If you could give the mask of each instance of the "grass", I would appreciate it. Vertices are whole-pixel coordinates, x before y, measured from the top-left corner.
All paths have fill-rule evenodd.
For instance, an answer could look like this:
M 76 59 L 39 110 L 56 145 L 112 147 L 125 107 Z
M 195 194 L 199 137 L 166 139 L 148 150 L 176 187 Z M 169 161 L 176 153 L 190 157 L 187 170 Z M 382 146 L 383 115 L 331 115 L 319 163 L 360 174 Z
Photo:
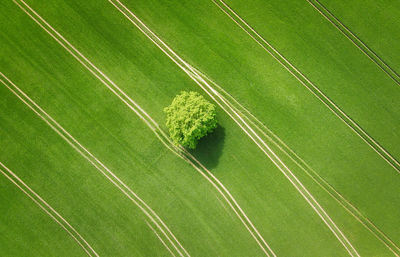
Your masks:
M 7 2 L 1 10 L 2 40 L 0 71 L 6 75 L 153 208 L 192 256 L 262 256 L 262 250 L 217 190 L 191 166 L 164 147 L 144 122 L 30 18 L 14 2 Z M 188 62 L 214 80 L 267 125 L 313 168 L 323 178 L 399 246 L 399 239 L 399 174 L 331 112 L 253 40 L 236 25 L 212 2 L 193 3 L 189 1 L 172 4 L 166 1 L 123 1 L 127 6 Z M 66 218 L 96 250 L 100 256 L 168 256 L 168 252 L 147 225 L 148 219 L 136 206 L 58 135 L 6 88 L 1 85 L 1 162 L 10 168 Z M 399 159 L 398 108 L 399 87 L 305 1 L 296 3 L 252 1 L 248 3 L 233 0 L 228 2 L 238 13 L 397 159 Z M 277 256 L 344 256 L 348 253 L 305 200 L 273 164 L 221 108 L 217 110 L 221 129 L 199 144 L 199 149 L 192 152 L 229 190 Z M 58 0 L 50 3 L 31 1 L 26 2 L 99 68 L 165 129 L 162 110 L 178 92 L 185 89 L 205 93 L 163 53 L 108 2 L 88 1 L 71 3 Z M 0 248 L 8 256 L 24 256 L 31 249 L 35 256 L 76 256 L 85 254 L 74 241 L 35 205 L 6 180 L 1 178 L 1 206 L 10 206 L 0 220 L 1 228 L 13 229 Z M 327 212 L 362 256 L 394 256 L 386 247 L 297 166 L 274 147 L 278 154 Z M 36 216 L 35 223 L 30 225 L 27 210 Z M 387 53 L 380 52 L 382 58 L 394 58 Z M 11 199 L 15 199 L 22 205 L 13 207 Z M 9 217 L 22 222 L 17 227 Z
M 380 1 L 364 1 L 362 2 L 356 1 L 346 4 L 335 1 L 321 1 L 326 7 L 344 23 L 349 29 L 354 31 L 358 37 L 370 47 L 378 56 L 382 57 L 385 62 L 399 74 L 400 70 L 398 64 L 400 57 L 400 50 L 395 46 L 399 39 L 399 28 L 400 22 L 398 18 L 399 14 L 399 3 L 395 1 L 388 2 Z M 351 14 L 357 11 L 357 18 Z

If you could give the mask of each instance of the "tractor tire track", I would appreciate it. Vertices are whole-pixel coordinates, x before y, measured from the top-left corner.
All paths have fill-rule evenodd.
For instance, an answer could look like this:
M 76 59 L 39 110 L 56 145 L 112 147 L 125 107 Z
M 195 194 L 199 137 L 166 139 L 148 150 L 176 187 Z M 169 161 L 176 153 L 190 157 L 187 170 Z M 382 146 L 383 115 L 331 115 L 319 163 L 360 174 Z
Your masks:
M 28 5 L 22 0 L 13 0 L 17 5 L 43 29 L 59 44 L 96 77 L 103 84 L 126 105 L 139 116 L 139 117 L 155 134 L 164 145 L 175 154 L 189 163 L 221 194 L 252 236 L 256 238 L 260 234 L 247 216 L 230 193 L 224 186 L 220 189 L 218 185 L 222 185 L 222 183 L 218 180 L 188 152 L 175 146 L 164 131 L 159 126 L 152 118 L 108 77 L 80 52 L 58 32 Z M 178 240 L 178 244 L 188 257 L 190 256 L 184 248 L 180 244 Z M 259 245 L 266 240 L 262 239 L 260 240 L 256 240 Z M 265 255 L 269 256 L 276 256 L 274 253 Z M 172 236 L 177 242 L 176 237 Z M 262 251 L 266 251 L 264 247 Z
M 197 72 L 213 85 L 221 92 L 220 94 L 227 98 L 230 105 L 253 127 L 260 132 L 262 137 L 264 137 L 266 141 L 270 142 L 274 145 L 321 188 L 326 192 L 346 210 L 350 214 L 390 250 L 395 256 L 400 257 L 400 248 L 371 221 L 366 217 L 331 185 L 326 181 L 309 165 L 284 142 L 274 133 L 247 109 L 242 105 L 231 95 L 204 74 L 197 70 Z
M 174 247 L 181 256 L 184 256 L 170 237 L 174 238 L 172 233 L 165 224 L 153 210 L 135 193 L 123 182 L 108 168 L 81 144 L 53 118 L 48 114 L 2 73 L 0 72 L 1 77 L 0 82 L 7 88 L 48 125 L 54 131 L 84 158 L 102 174 L 126 196 L 150 219 Z
M 358 37 L 350 30 L 330 11 L 321 3 L 317 0 L 305 0 L 315 9 L 327 20 L 345 36 L 349 40 L 364 54 L 372 61 L 393 80 L 396 84 L 400 86 L 400 77 L 398 73 L 394 70 L 380 57 L 370 48 Z
M 285 176 L 305 199 L 344 247 L 351 256 L 359 256 L 358 253 L 325 211 L 308 191 L 287 167 L 266 144 L 242 118 L 234 111 L 231 114 L 232 109 L 218 93 L 200 76 L 198 72 L 181 58 L 169 47 L 153 32 L 135 15 L 124 5 L 118 0 L 110 0 L 110 2 L 144 34 L 192 79 L 197 84 L 227 113 L 256 144 Z
M 327 96 L 307 78 L 269 43 L 235 12 L 224 2 L 221 0 L 212 0 L 218 8 L 219 8 L 246 33 L 258 44 L 276 60 L 308 90 L 316 97 L 336 116 L 343 122 L 359 137 L 391 166 L 396 172 L 400 173 L 400 163 L 386 150 L 339 107 Z
M 81 235 L 75 228 L 52 207 L 13 172 L 0 161 L 0 172 L 9 180 L 16 186 L 37 205 L 51 218 L 65 230 L 79 245 L 86 253 L 86 255 L 100 257 L 97 253 L 93 248 Z

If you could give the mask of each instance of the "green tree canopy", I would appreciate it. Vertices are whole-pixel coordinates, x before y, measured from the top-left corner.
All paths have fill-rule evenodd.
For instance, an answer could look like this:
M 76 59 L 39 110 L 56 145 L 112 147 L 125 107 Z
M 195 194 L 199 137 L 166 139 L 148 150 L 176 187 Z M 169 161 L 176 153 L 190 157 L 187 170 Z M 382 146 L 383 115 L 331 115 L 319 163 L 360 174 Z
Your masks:
M 171 138 L 175 144 L 194 149 L 198 143 L 199 139 L 210 133 L 213 129 L 217 127 L 216 110 L 215 106 L 209 102 L 197 92 L 189 92 L 183 91 L 174 98 L 170 106 L 166 107 L 164 110 L 167 116 L 166 122 Z

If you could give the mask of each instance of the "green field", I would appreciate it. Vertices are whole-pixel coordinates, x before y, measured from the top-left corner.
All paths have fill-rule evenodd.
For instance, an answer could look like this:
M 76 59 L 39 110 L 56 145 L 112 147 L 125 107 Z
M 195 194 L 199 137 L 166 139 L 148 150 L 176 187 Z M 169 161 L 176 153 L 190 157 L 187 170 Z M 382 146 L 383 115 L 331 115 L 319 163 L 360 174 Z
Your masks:
M 274 1 L 227 1 L 107 0 L 68 1 L 4 0 L 0 9 L 0 213 L 0 256 L 238 256 L 242 257 L 265 256 L 400 256 L 400 47 L 400 3 L 395 1 L 342 1 L 324 0 Z M 164 108 L 182 90 L 198 92 L 216 105 L 219 127 L 190 151 L 173 145 L 166 133 Z

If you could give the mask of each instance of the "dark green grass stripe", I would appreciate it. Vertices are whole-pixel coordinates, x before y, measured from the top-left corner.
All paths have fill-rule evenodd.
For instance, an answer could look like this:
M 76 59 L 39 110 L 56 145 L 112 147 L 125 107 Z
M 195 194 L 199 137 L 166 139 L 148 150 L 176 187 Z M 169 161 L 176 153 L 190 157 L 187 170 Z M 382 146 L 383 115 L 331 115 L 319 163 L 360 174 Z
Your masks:
M 252 38 L 275 59 L 305 87 L 313 94 L 353 131 L 387 162 L 391 166 L 400 174 L 400 163 L 386 150 L 351 118 L 342 110 L 327 96 L 317 87 L 302 73 L 295 67 L 281 54 L 259 34 L 223 1 L 219 0 L 218 1 L 213 0 L 214 3 L 228 16 Z
M 356 35 L 349 29 L 330 11 L 321 3 L 317 0 L 305 0 L 313 7 L 323 16 L 344 35 L 360 50 L 367 56 L 381 69 L 397 84 L 400 86 L 400 75 L 394 70 L 380 57 L 369 47 Z

